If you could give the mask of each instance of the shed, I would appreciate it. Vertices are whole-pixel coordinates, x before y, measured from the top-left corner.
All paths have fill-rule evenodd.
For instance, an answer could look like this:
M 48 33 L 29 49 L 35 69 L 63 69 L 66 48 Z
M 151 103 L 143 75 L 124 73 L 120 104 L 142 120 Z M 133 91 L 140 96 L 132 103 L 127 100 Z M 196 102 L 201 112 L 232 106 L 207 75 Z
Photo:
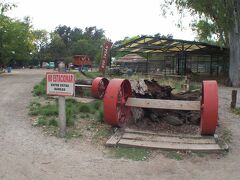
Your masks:
M 115 61 L 116 65 L 117 65 L 121 68 L 126 68 L 131 69 L 135 72 L 140 72 L 144 71 L 147 61 L 147 59 L 137 54 L 133 53 L 132 54 L 128 54 L 123 56 L 124 57 L 121 57 Z
M 183 40 L 167 38 L 147 36 L 142 36 L 127 43 L 114 48 L 111 50 L 116 52 L 135 53 L 145 56 L 147 60 L 145 64 L 145 72 L 152 72 L 158 69 L 166 73 L 174 74 L 185 75 L 189 72 L 200 73 L 204 74 L 217 75 L 220 73 L 224 72 L 228 69 L 229 55 L 229 49 L 222 47 L 201 42 Z M 156 54 L 160 55 L 160 58 L 156 56 Z

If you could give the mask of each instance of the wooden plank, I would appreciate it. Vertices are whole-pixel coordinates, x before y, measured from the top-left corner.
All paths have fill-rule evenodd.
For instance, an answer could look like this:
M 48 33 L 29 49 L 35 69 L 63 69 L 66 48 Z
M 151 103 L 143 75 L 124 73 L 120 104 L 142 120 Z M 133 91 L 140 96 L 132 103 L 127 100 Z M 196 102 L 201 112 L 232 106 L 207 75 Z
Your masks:
M 110 147 L 115 146 L 116 146 L 120 140 L 122 136 L 122 133 L 118 130 L 117 130 L 106 143 L 106 146 L 112 146 Z
M 199 134 L 194 135 L 188 134 L 173 134 L 161 133 L 155 132 L 144 130 L 145 131 L 141 130 L 138 130 L 127 128 L 126 127 L 124 131 L 127 133 L 136 133 L 140 134 L 155 135 L 170 137 L 174 137 L 187 138 L 213 138 L 214 140 L 214 137 L 212 136 L 202 136 Z
M 126 104 L 126 106 L 137 107 L 148 108 L 165 109 L 182 110 L 200 110 L 200 101 L 191 101 L 173 100 L 152 99 L 134 98 L 128 98 Z
M 91 85 L 87 85 L 75 84 L 76 87 L 80 87 L 91 88 L 93 86 Z
M 157 76 L 170 77 L 181 78 L 185 78 L 188 76 L 176 75 L 169 75 L 163 74 L 149 73 L 144 73 L 144 75 Z
M 128 133 L 124 133 L 122 137 L 124 139 L 129 139 L 143 141 L 160 142 L 168 142 L 177 143 L 194 144 L 216 144 L 216 141 L 212 138 L 207 139 L 207 138 L 198 139 L 194 138 L 189 138 L 173 137 L 169 137 L 154 135 L 148 135 Z
M 160 142 L 142 141 L 126 139 L 121 139 L 118 143 L 118 144 L 123 146 L 138 147 L 152 148 L 170 150 L 183 150 L 200 151 L 220 151 L 222 150 L 218 144 L 182 144 L 178 143 Z

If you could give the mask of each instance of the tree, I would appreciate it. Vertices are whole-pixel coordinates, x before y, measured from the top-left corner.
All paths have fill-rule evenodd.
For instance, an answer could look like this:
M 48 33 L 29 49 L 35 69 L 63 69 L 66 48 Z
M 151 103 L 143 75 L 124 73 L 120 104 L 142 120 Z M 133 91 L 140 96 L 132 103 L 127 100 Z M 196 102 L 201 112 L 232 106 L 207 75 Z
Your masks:
M 82 55 L 88 55 L 94 63 L 98 63 L 100 59 L 99 53 L 100 55 L 101 53 L 101 46 L 105 40 L 104 30 L 96 28 L 95 26 L 91 27 L 86 27 L 84 31 L 82 29 L 78 28 L 71 29 L 70 27 L 64 25 L 62 26 L 57 26 L 54 32 L 54 37 L 52 34 L 52 39 L 49 47 L 48 48 L 50 53 L 56 58 L 57 58 L 60 54 L 62 58 L 67 59 L 72 56 L 77 54 Z M 57 49 L 56 47 L 60 48 L 60 52 L 59 50 L 57 57 L 56 55 Z
M 47 46 L 48 46 L 49 38 L 49 33 L 45 30 L 36 30 L 33 32 L 34 36 L 34 41 L 36 48 L 36 52 L 37 50 L 36 57 L 39 65 L 40 62 L 40 66 L 42 66 L 42 62 L 46 61 L 47 57 L 48 59 L 48 54 L 46 50 Z
M 51 57 L 55 60 L 59 60 L 65 57 L 66 57 L 66 46 L 63 39 L 61 38 L 59 34 L 53 33 L 51 33 L 50 36 L 51 42 L 48 47 L 48 51 L 51 55 Z
M 233 86 L 240 86 L 240 34 L 239 36 L 240 30 L 240 0 L 200 0 L 202 1 L 196 0 L 165 0 L 165 3 L 162 4 L 163 9 L 163 13 L 167 12 L 167 9 L 172 9 L 168 6 L 176 5 L 178 11 L 183 18 L 186 10 L 193 16 L 195 15 L 195 22 L 191 25 L 193 25 L 193 29 L 197 30 L 199 38 L 205 39 L 212 40 L 214 36 L 221 45 L 221 43 L 230 47 L 230 60 L 229 77 Z
M 21 66 L 27 63 L 31 58 L 31 54 L 34 50 L 33 37 L 32 28 L 30 24 L 30 19 L 27 17 L 24 18 L 24 20 L 19 20 L 13 19 L 3 14 L 8 10 L 15 6 L 8 4 L 0 3 L 1 12 L 0 17 L 0 63 L 2 66 L 11 65 L 17 65 Z

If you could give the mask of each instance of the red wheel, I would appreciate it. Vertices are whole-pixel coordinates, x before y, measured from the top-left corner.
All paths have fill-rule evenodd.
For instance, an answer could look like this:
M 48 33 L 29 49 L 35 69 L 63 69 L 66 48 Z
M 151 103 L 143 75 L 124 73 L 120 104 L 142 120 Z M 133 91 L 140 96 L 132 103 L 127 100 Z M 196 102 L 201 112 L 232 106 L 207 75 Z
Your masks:
M 203 81 L 202 86 L 202 90 L 201 109 L 201 114 L 200 133 L 203 135 L 214 135 L 216 129 L 218 117 L 218 86 L 216 81 Z
M 111 125 L 114 126 L 120 126 L 125 123 L 128 119 L 130 115 L 130 112 L 131 108 L 125 105 L 127 98 L 131 96 L 132 95 L 131 86 L 130 82 L 128 80 L 120 79 L 112 79 L 109 83 L 104 98 L 104 118 L 106 123 Z
M 92 83 L 92 87 L 91 90 L 92 96 L 98 99 L 102 99 L 104 97 L 105 91 L 108 85 L 109 81 L 109 80 L 103 77 L 98 77 L 94 79 Z

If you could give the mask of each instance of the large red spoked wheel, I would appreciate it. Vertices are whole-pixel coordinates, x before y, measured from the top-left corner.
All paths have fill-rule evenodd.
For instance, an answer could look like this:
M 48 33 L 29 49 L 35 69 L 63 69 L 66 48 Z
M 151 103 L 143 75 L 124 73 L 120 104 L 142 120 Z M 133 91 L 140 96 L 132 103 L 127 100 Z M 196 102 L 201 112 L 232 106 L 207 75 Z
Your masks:
M 111 125 L 114 126 L 120 126 L 124 124 L 128 119 L 130 115 L 131 108 L 127 106 L 125 106 L 127 99 L 132 95 L 131 86 L 130 82 L 128 80 L 120 79 L 112 79 L 109 83 L 104 98 L 104 118 L 106 123 Z
M 218 117 L 218 86 L 216 81 L 203 81 L 202 86 L 202 90 L 201 109 L 201 114 L 200 133 L 203 135 L 214 135 L 216 129 Z
M 92 87 L 91 90 L 92 96 L 98 99 L 102 99 L 103 98 L 107 87 L 109 83 L 109 80 L 103 77 L 98 77 L 94 79 L 92 83 Z

